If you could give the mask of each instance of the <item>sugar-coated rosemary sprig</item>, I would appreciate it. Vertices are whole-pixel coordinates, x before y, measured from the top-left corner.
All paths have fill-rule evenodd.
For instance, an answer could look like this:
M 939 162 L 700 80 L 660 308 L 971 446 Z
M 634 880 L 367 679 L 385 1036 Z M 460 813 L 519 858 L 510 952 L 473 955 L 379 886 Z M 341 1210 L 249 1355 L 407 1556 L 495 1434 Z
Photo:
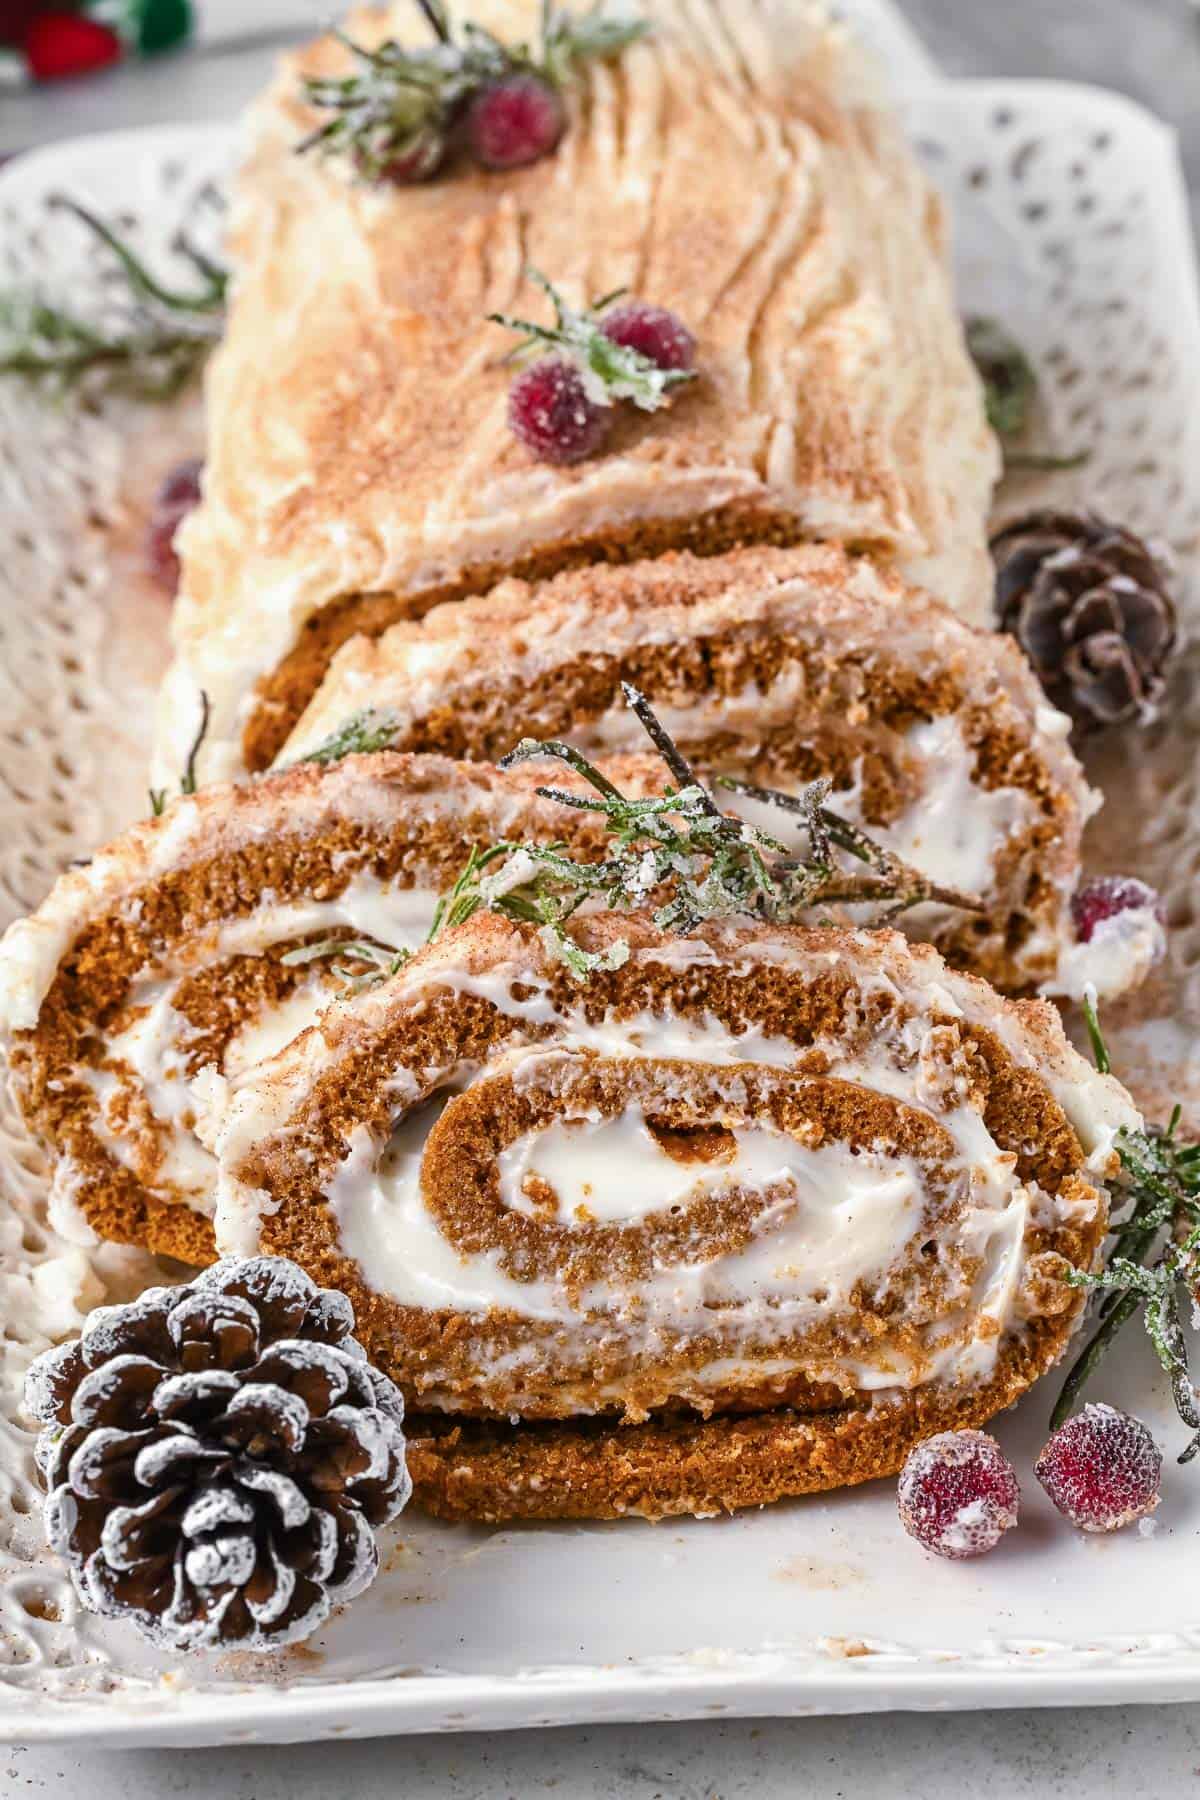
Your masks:
M 400 727 L 397 715 L 385 709 L 367 708 L 349 717 L 344 724 L 309 751 L 296 759 L 297 763 L 331 764 L 351 754 L 374 753 L 391 748 Z
M 1096 1272 L 1071 1270 L 1066 1276 L 1068 1283 L 1103 1295 L 1095 1328 L 1068 1373 L 1051 1417 L 1055 1428 L 1069 1415 L 1091 1377 L 1129 1319 L 1141 1306 L 1144 1326 L 1160 1362 L 1170 1379 L 1175 1409 L 1192 1434 L 1178 1461 L 1187 1463 L 1200 1449 L 1200 1408 L 1190 1374 L 1182 1324 L 1182 1306 L 1190 1303 L 1200 1277 L 1200 1144 L 1181 1142 L 1177 1136 L 1181 1113 L 1177 1105 L 1166 1128 L 1120 1129 L 1115 1142 L 1122 1173 L 1109 1187 L 1113 1206 L 1120 1213 L 1103 1269 Z M 1084 1001 L 1085 1018 L 1096 1064 L 1103 1074 L 1111 1071 L 1111 1061 L 1098 1019 L 1094 997 Z
M 793 853 L 768 833 L 722 810 L 640 692 L 626 682 L 623 695 L 673 777 L 664 794 L 642 798 L 628 797 L 578 749 L 560 740 L 522 739 L 500 766 L 547 758 L 561 761 L 583 780 L 590 794 L 544 785 L 536 793 L 566 808 L 596 814 L 608 838 L 608 854 L 596 861 L 577 861 L 562 843 L 500 842 L 483 851 L 474 850 L 456 884 L 438 904 L 429 939 L 486 908 L 537 926 L 562 960 L 580 978 L 625 961 L 629 946 L 619 940 L 603 952 L 586 952 L 566 931 L 571 918 L 589 901 L 612 911 L 634 911 L 658 903 L 652 915 L 659 928 L 685 935 L 707 919 L 745 917 L 781 922 L 795 920 L 819 905 L 866 903 L 883 907 L 886 919 L 911 906 L 930 901 L 976 911 L 980 901 L 932 882 L 827 806 L 830 782 L 815 780 L 799 797 L 735 782 L 728 784 L 803 820 L 807 853 Z M 339 735 L 340 755 L 361 746 L 366 731 L 362 714 Z M 345 941 L 308 948 L 299 961 L 348 949 Z M 843 866 L 838 851 L 869 866 L 869 875 Z M 321 748 L 327 761 L 335 760 L 332 738 Z
M 733 778 L 719 777 L 718 787 L 779 807 L 781 811 L 803 816 L 810 841 L 808 868 L 829 867 L 831 887 L 816 897 L 828 903 L 877 905 L 883 908 L 876 923 L 887 923 L 915 905 L 933 903 L 971 912 L 982 909 L 978 898 L 933 882 L 860 828 L 823 804 L 831 786 L 827 779 L 814 782 L 800 795 L 792 795 Z M 876 871 L 870 876 L 838 875 L 831 856 L 831 848 L 838 848 Z
M 354 992 L 392 977 L 409 959 L 412 953 L 407 950 L 389 950 L 368 939 L 325 939 L 316 943 L 297 947 L 285 953 L 280 960 L 285 967 L 303 966 L 316 961 L 330 960 L 333 972 Z M 366 973 L 357 972 L 343 963 L 331 962 L 334 957 L 347 957 L 368 964 Z
M 1083 466 L 1090 458 L 1087 449 L 1070 455 L 1056 455 L 1025 448 L 1023 442 L 1030 430 L 1038 388 L 1037 374 L 1024 349 L 997 319 L 977 315 L 966 320 L 965 328 L 968 349 L 983 382 L 987 418 L 1001 445 L 1007 467 L 1040 470 L 1067 470 Z
M 642 410 L 653 411 L 668 403 L 674 389 L 697 378 L 693 367 L 664 367 L 642 352 L 605 334 L 603 313 L 626 293 L 625 289 L 614 290 L 581 310 L 573 309 L 539 269 L 527 267 L 526 277 L 544 291 L 554 307 L 555 319 L 553 326 L 502 313 L 487 314 L 489 321 L 521 334 L 520 340 L 508 354 L 507 361 L 521 361 L 553 351 L 566 358 L 578 368 L 588 400 L 606 407 L 620 400 L 629 400 Z
M 171 399 L 197 370 L 221 334 L 229 273 L 180 233 L 173 246 L 197 273 L 198 285 L 178 289 L 159 280 L 113 226 L 83 205 L 65 196 L 54 196 L 49 204 L 76 217 L 111 255 L 124 292 L 107 319 L 93 321 L 33 290 L 0 292 L 0 373 L 52 381 L 65 388 L 83 383 L 124 388 L 144 399 Z
M 197 760 L 208 733 L 211 713 L 209 698 L 206 691 L 200 690 L 201 715 L 197 730 L 189 750 L 180 779 L 179 790 L 181 796 L 192 796 L 197 790 Z M 168 790 L 150 788 L 149 795 L 152 816 L 159 817 L 165 812 L 169 797 Z
M 305 77 L 301 91 L 307 104 L 330 115 L 298 143 L 299 152 L 317 149 L 348 154 L 366 180 L 405 183 L 424 180 L 436 173 L 457 140 L 486 168 L 519 167 L 553 151 L 566 124 L 559 93 L 584 61 L 611 59 L 648 32 L 646 21 L 609 9 L 599 0 L 587 12 L 575 13 L 543 0 L 538 43 L 507 44 L 482 27 L 465 20 L 456 33 L 443 0 L 415 0 L 431 34 L 429 43 L 412 49 L 391 38 L 371 49 L 335 33 L 355 61 L 349 75 Z

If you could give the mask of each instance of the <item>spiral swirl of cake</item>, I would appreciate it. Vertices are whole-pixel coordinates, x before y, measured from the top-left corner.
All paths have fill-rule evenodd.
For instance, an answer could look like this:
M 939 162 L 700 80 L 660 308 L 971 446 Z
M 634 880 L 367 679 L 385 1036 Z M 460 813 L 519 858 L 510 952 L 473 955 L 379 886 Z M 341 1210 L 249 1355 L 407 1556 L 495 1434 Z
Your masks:
M 399 1383 L 416 1418 L 412 1466 L 419 1498 L 447 1515 L 485 1518 L 714 1511 L 891 1471 L 915 1439 L 947 1426 L 978 1425 L 1010 1402 L 1061 1355 L 1082 1304 L 1062 1270 L 1091 1265 L 1103 1237 L 1115 1132 L 1138 1117 L 1124 1090 L 1073 1052 L 1046 1002 L 1009 1002 L 896 933 L 708 924 L 686 939 L 666 937 L 642 919 L 600 914 L 576 923 L 577 939 L 612 965 L 579 983 L 533 929 L 484 913 L 427 947 L 385 984 L 341 1001 L 240 1087 L 218 1132 L 217 1243 L 224 1252 L 284 1254 L 350 1295 L 368 1354 Z
M 237 1081 L 313 1021 L 346 984 L 341 971 L 365 974 L 426 939 L 438 897 L 458 876 L 471 849 L 504 838 L 567 839 L 581 855 L 596 847 L 589 818 L 537 798 L 537 774 L 385 753 L 299 767 L 246 784 L 214 785 L 173 803 L 163 817 L 139 824 L 60 879 L 37 913 L 12 925 L 0 945 L 0 1018 L 24 1115 L 53 1162 L 52 1219 L 69 1236 L 131 1242 L 196 1263 L 210 1259 L 216 1163 L 209 1146 L 216 1118 Z M 631 792 L 657 791 L 664 772 L 657 758 L 631 757 L 612 764 Z M 338 944 L 344 949 L 304 960 L 305 949 Z

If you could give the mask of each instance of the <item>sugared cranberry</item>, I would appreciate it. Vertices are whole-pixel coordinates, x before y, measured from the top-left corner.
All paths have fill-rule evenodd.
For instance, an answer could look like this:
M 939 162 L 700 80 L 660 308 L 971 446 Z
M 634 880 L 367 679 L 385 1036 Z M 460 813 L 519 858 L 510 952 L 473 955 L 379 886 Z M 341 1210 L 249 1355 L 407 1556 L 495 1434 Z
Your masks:
M 1078 942 L 1089 943 L 1098 926 L 1106 920 L 1126 911 L 1151 909 L 1161 925 L 1166 925 L 1166 912 L 1161 898 L 1153 888 L 1133 877 L 1107 876 L 1096 879 L 1077 890 L 1071 901 L 1071 912 Z
M 517 73 L 484 85 L 471 99 L 464 121 L 464 135 L 472 155 L 485 169 L 508 170 L 531 164 L 554 151 L 565 129 L 566 117 L 561 97 L 554 86 L 534 73 Z
M 153 576 L 168 593 L 174 595 L 178 587 L 179 563 L 173 545 L 175 533 L 182 520 L 198 504 L 203 461 L 197 458 L 180 462 L 166 476 L 155 495 L 146 531 L 146 556 Z
M 609 430 L 611 408 L 595 403 L 587 393 L 580 369 L 564 358 L 544 358 L 521 373 L 513 383 L 509 391 L 508 416 L 511 431 L 542 461 L 557 464 L 573 464 L 596 452 Z
M 993 1438 L 980 1431 L 966 1430 L 939 1434 L 918 1445 L 907 1458 L 899 1479 L 898 1501 L 901 1521 L 907 1531 L 930 1551 L 949 1559 L 965 1559 L 983 1554 L 995 1546 L 1005 1531 L 1017 1524 L 1020 1497 L 1016 1474 Z
M 614 307 L 603 315 L 600 324 L 604 335 L 614 342 L 639 352 L 660 369 L 685 370 L 692 368 L 697 344 L 692 334 L 671 310 L 634 300 Z
M 1090 1403 L 1053 1433 L 1035 1463 L 1035 1475 L 1057 1508 L 1079 1528 L 1088 1532 L 1111 1532 L 1152 1512 L 1158 1504 L 1163 1459 L 1147 1427 L 1141 1421 L 1105 1403 Z

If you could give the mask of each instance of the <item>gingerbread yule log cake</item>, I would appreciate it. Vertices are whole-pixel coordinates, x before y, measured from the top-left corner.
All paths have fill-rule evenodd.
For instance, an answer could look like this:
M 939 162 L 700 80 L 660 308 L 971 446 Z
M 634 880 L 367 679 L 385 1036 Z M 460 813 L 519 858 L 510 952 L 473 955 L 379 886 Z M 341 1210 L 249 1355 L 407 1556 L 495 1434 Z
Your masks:
M 401 47 L 454 56 L 430 37 L 431 8 L 402 0 L 349 17 L 344 42 L 328 36 L 291 60 L 251 118 L 249 153 L 237 185 L 230 238 L 236 276 L 226 338 L 208 373 L 209 443 L 202 504 L 183 527 L 174 668 L 163 694 L 156 780 L 176 780 L 205 690 L 214 713 L 199 772 L 207 780 L 269 765 L 341 642 L 516 575 L 542 576 L 569 565 L 651 556 L 680 545 L 707 555 L 743 542 L 823 540 L 861 548 L 977 621 L 990 612 L 992 580 L 984 527 L 998 459 L 950 290 L 940 209 L 860 49 L 806 0 L 645 0 L 643 32 L 608 55 L 579 56 L 555 91 L 561 134 L 529 165 L 501 170 L 460 153 L 419 169 L 381 154 L 367 127 L 297 150 L 336 115 L 335 80 L 384 91 Z M 537 454 L 512 431 L 513 339 L 489 314 L 517 315 L 549 328 L 555 312 L 528 270 L 538 270 L 572 309 L 573 342 L 590 344 L 586 406 L 608 401 L 604 442 L 570 463 Z M 674 320 L 667 375 L 638 350 L 633 380 L 597 370 L 597 332 L 612 357 L 611 315 L 579 311 L 620 288 Z M 470 0 L 446 9 L 446 32 L 460 45 L 471 21 L 508 45 L 538 43 L 537 0 Z
M 688 937 L 666 936 L 643 919 L 600 914 L 572 924 L 573 941 L 600 964 L 581 982 L 535 930 L 483 912 L 426 948 L 388 981 L 340 1002 L 242 1086 L 221 1123 L 216 1235 L 223 1251 L 284 1254 L 351 1297 L 367 1354 L 403 1388 L 411 1417 L 410 1465 L 419 1499 L 445 1516 L 483 1519 L 711 1512 L 894 1472 L 914 1441 L 942 1428 L 977 1426 L 1016 1397 L 1062 1353 L 1083 1301 L 1061 1270 L 1090 1266 L 1107 1228 L 1102 1179 L 1114 1169 L 1114 1133 L 1138 1118 L 1126 1093 L 1072 1050 L 1047 1002 L 1010 1002 L 894 933 L 707 923 Z
M 702 770 L 794 792 L 820 774 L 833 778 L 832 804 L 945 887 L 982 899 L 982 912 L 923 907 L 904 928 L 933 939 L 950 959 L 1013 991 L 1055 984 L 1064 952 L 1075 947 L 1069 900 L 1079 880 L 1082 826 L 1098 804 L 1067 741 L 1069 721 L 1050 706 L 1016 646 L 1006 638 L 970 627 L 930 597 L 831 546 L 756 547 L 705 559 L 677 552 L 648 563 L 570 571 L 537 585 L 509 579 L 489 595 L 438 608 L 420 622 L 394 626 L 380 639 L 357 638 L 342 649 L 283 755 L 302 755 L 364 711 L 402 748 L 492 760 L 513 748 L 515 726 L 535 737 L 564 737 L 594 756 L 646 742 L 622 697 L 622 681 L 642 689 L 686 756 Z M 773 834 L 788 831 L 787 816 L 730 793 L 727 801 Z
M 595 848 L 592 820 L 536 797 L 537 774 L 384 753 L 300 766 L 249 784 L 213 785 L 131 830 L 60 879 L 38 912 L 10 927 L 0 947 L 0 1019 L 24 1116 L 53 1161 L 52 1220 L 68 1236 L 96 1234 L 200 1263 L 213 1255 L 214 1123 L 229 1093 L 260 1058 L 279 1050 L 351 984 L 386 967 L 430 932 L 438 898 L 458 877 L 471 850 L 504 838 L 569 839 L 577 853 Z M 657 757 L 628 757 L 610 764 L 630 793 L 659 791 L 665 773 Z

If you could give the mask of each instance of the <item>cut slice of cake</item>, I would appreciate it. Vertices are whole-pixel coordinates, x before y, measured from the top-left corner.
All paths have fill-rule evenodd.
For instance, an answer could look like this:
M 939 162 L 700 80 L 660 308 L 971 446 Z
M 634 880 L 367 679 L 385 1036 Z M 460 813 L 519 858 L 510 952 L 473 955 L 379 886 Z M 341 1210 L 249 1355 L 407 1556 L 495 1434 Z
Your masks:
M 68 1236 L 97 1234 L 200 1263 L 213 1255 L 214 1125 L 231 1087 L 260 1059 L 280 1050 L 354 980 L 375 974 L 428 936 L 438 896 L 459 877 L 469 853 L 506 837 L 568 841 L 581 855 L 595 850 L 598 833 L 590 818 L 537 798 L 538 775 L 384 753 L 301 767 L 248 784 L 212 786 L 130 831 L 60 880 L 37 913 L 11 926 L 0 946 L 0 1017 L 22 1110 L 53 1162 L 52 1220 Z M 664 769 L 652 756 L 615 762 L 614 771 L 632 792 L 657 792 Z
M 831 546 L 758 547 L 706 559 L 675 553 L 648 563 L 567 572 L 542 584 L 507 581 L 489 595 L 437 609 L 418 624 L 397 625 L 377 641 L 361 637 L 344 647 L 283 755 L 308 753 L 352 715 L 370 708 L 399 748 L 486 759 L 504 756 L 520 736 L 565 737 L 594 757 L 646 742 L 621 693 L 622 681 L 641 689 L 683 752 L 702 772 L 794 791 L 821 774 L 833 780 L 831 805 L 946 887 L 982 900 L 982 912 L 923 908 L 904 920 L 904 929 L 932 938 L 950 959 L 1013 991 L 1055 982 L 1062 953 L 1075 943 L 1069 901 L 1078 881 L 1082 827 L 1097 803 L 1067 742 L 1069 722 L 1050 706 L 1013 641 L 972 628 L 930 597 Z M 769 832 L 786 836 L 796 825 L 777 809 L 731 793 L 728 801 Z
M 607 965 L 581 983 L 537 931 L 483 912 L 424 949 L 384 984 L 343 1000 L 240 1087 L 221 1124 L 216 1239 L 223 1252 L 283 1254 L 350 1296 L 367 1353 L 401 1385 L 411 1412 L 410 1466 L 419 1500 L 446 1517 L 481 1519 L 715 1512 L 895 1472 L 914 1441 L 942 1429 L 981 1425 L 1059 1358 L 1084 1303 L 1063 1268 L 1091 1266 L 1105 1233 L 1116 1130 L 1138 1120 L 1127 1094 L 1073 1051 L 1047 1002 L 1011 1002 L 894 933 L 706 924 L 688 938 L 666 937 L 643 919 L 602 913 L 572 925 L 573 940 Z
M 195 730 L 202 689 L 212 705 L 212 728 L 198 765 L 205 780 L 269 765 L 341 643 L 517 574 L 535 577 L 589 561 L 629 561 L 681 545 L 706 554 L 748 541 L 826 540 L 863 548 L 977 622 L 991 611 L 992 575 L 984 527 L 998 459 L 950 290 L 941 208 L 851 36 L 805 0 L 646 0 L 649 34 L 617 57 L 580 66 L 562 95 L 568 126 L 555 153 L 502 175 L 457 156 L 423 185 L 369 182 L 348 157 L 296 154 L 299 141 L 323 120 L 302 98 L 301 77 L 360 70 L 354 51 L 329 36 L 293 58 L 251 118 L 250 151 L 237 188 L 231 231 L 236 273 L 227 336 L 208 373 L 209 446 L 202 503 L 181 531 L 182 589 L 173 620 L 176 661 L 161 703 L 156 782 L 174 784 Z M 677 315 L 696 340 L 695 377 L 660 411 L 623 407 L 602 450 L 569 468 L 536 460 L 507 427 L 512 338 L 486 317 L 495 312 L 552 316 L 527 269 L 537 268 L 577 307 L 622 286 Z M 351 15 L 346 31 L 361 46 L 429 40 L 419 7 L 400 1 Z M 537 0 L 476 0 L 449 9 L 512 42 L 538 39 Z

